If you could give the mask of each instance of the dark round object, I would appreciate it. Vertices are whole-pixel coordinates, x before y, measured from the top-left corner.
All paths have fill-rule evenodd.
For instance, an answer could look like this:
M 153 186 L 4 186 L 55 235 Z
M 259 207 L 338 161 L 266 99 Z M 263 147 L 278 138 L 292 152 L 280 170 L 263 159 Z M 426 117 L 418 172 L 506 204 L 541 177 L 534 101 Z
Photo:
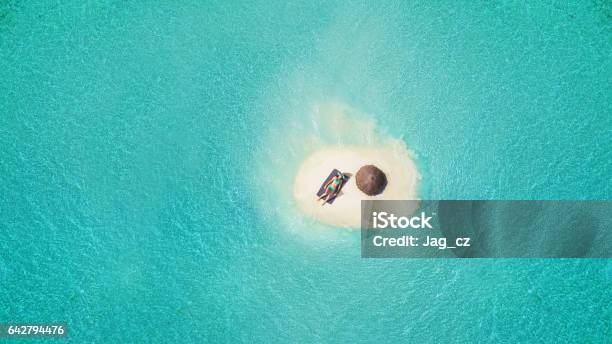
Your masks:
M 372 196 L 382 193 L 387 184 L 387 179 L 385 174 L 380 169 L 373 165 L 367 165 L 360 168 L 356 175 L 356 183 L 358 188 L 367 195 Z

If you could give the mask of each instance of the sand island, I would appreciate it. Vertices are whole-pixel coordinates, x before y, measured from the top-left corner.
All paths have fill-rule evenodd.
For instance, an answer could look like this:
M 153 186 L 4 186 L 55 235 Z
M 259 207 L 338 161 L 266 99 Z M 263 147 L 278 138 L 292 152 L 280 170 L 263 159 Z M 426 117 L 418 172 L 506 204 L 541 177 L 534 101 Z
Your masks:
M 388 200 L 394 200 L 417 199 L 417 182 L 420 177 L 409 151 L 403 141 L 394 139 L 388 139 L 371 146 L 362 146 L 342 145 L 330 146 L 319 149 L 304 160 L 299 169 L 294 182 L 293 195 L 299 209 L 306 215 L 328 225 L 347 228 L 359 228 L 361 219 L 361 200 L 373 199 Z M 326 204 L 322 207 L 322 202 L 317 202 L 316 193 L 325 178 L 335 168 L 351 176 L 343 187 L 333 204 Z M 384 173 L 385 185 L 360 185 L 361 191 L 357 184 L 358 180 L 357 173 L 363 174 L 370 166 L 375 167 Z M 371 174 L 374 170 L 366 172 Z M 364 183 L 363 176 L 360 181 Z

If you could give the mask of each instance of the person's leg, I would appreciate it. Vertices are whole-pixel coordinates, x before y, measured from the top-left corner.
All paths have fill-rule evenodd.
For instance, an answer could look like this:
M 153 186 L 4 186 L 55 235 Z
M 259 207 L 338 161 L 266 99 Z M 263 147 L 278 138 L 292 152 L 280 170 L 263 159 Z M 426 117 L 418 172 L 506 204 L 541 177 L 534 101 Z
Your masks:
M 329 189 L 326 189 L 324 193 L 318 198 L 318 201 L 322 199 L 326 199 L 329 195 L 330 191 Z
M 337 196 L 338 192 L 339 194 L 339 189 L 334 189 L 336 190 L 327 190 L 330 191 L 326 194 L 328 194 L 326 200 L 323 204 L 324 205 L 328 201 L 332 199 Z
M 333 197 L 336 193 L 336 190 L 334 189 L 328 189 L 326 193 L 326 198 L 322 205 L 323 205 L 333 198 Z

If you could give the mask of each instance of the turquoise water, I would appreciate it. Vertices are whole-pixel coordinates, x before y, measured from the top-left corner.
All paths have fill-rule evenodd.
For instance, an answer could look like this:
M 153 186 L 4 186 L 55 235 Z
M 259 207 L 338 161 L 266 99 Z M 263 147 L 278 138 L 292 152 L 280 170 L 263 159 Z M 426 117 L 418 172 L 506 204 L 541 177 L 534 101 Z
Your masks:
M 385 341 L 440 342 L 603 342 L 610 337 L 612 264 L 607 260 L 361 260 L 358 233 L 324 228 L 298 216 L 286 190 L 270 186 L 273 180 L 290 180 L 310 148 L 332 143 L 364 143 L 358 133 L 341 138 L 328 136 L 308 113 L 319 104 L 332 101 L 350 105 L 362 118 L 376 122 L 383 134 L 403 139 L 414 152 L 422 178 L 420 195 L 432 199 L 611 199 L 612 195 L 612 101 L 612 7 L 604 1 L 519 5 L 512 2 L 447 4 L 301 2 L 147 2 L 118 1 L 26 2 L 0 1 L 0 259 L 0 322 L 67 322 L 72 342 L 362 342 Z

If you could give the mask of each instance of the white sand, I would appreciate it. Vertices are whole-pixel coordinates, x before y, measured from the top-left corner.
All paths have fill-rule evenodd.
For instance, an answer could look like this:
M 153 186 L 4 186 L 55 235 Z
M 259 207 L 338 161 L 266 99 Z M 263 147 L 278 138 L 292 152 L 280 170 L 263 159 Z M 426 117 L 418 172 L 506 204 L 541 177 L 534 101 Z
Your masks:
M 417 183 L 420 178 L 409 152 L 403 141 L 390 139 L 383 144 L 379 144 L 375 147 L 359 146 L 332 146 L 318 150 L 305 159 L 300 167 L 295 179 L 293 191 L 295 200 L 298 207 L 303 213 L 323 223 L 334 226 L 349 228 L 359 228 L 361 223 L 361 200 L 373 199 L 382 200 L 404 200 L 417 199 Z M 383 193 L 372 197 L 365 194 L 357 188 L 355 176 L 360 166 L 372 164 L 378 167 L 386 174 L 388 183 Z M 316 193 L 323 181 L 335 167 L 343 172 L 352 174 L 352 176 L 332 205 L 327 204 L 321 207 L 322 201 L 317 202 Z

